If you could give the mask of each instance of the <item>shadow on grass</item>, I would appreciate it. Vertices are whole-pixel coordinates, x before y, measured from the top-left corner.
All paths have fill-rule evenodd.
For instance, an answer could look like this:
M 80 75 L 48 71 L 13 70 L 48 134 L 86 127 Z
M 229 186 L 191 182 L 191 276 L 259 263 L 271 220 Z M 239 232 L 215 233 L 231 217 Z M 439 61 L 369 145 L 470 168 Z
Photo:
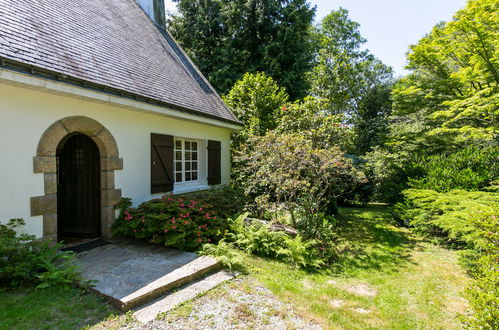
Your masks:
M 361 271 L 382 271 L 388 273 L 396 271 L 403 265 L 411 262 L 411 252 L 419 248 L 419 241 L 413 237 L 408 229 L 397 227 L 395 222 L 386 206 L 376 205 L 371 205 L 364 208 L 340 208 L 337 245 L 338 249 L 338 261 L 333 267 L 333 271 L 337 273 L 349 273 Z

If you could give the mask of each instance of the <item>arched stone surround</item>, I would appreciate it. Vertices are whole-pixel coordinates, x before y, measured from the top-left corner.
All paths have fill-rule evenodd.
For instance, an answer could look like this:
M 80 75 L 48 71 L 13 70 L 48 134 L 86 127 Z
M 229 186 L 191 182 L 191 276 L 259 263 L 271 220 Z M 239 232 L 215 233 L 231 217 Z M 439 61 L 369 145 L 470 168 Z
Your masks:
M 101 235 L 105 238 L 111 237 L 111 227 L 115 220 L 114 206 L 121 200 L 121 190 L 115 188 L 115 176 L 114 170 L 123 170 L 123 161 L 119 156 L 118 146 L 112 134 L 100 123 L 90 118 L 81 116 L 72 116 L 60 120 L 51 125 L 44 133 L 39 142 L 36 155 L 33 160 L 34 173 L 44 173 L 44 196 L 31 197 L 31 216 L 43 215 L 43 239 L 57 240 L 57 166 L 56 153 L 60 142 L 68 135 L 74 133 L 82 133 L 88 136 L 97 144 L 100 153 L 101 181 Z

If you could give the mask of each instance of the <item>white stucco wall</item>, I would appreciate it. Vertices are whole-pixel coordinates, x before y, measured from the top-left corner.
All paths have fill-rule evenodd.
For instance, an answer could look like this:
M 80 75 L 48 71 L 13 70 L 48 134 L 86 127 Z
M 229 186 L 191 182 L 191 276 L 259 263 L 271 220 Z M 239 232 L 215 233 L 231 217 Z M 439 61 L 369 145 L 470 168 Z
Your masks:
M 122 196 L 132 198 L 135 204 L 156 197 L 150 194 L 150 133 L 157 133 L 202 140 L 217 140 L 222 142 L 222 184 L 228 184 L 230 173 L 230 129 L 137 111 L 119 105 L 105 104 L 68 95 L 59 95 L 44 91 L 5 83 L 0 78 L 0 221 L 5 222 L 11 218 L 25 218 L 26 225 L 23 231 L 41 237 L 43 230 L 42 217 L 30 217 L 30 197 L 44 195 L 43 174 L 33 174 L 33 160 L 39 140 L 45 130 L 59 119 L 74 115 L 86 116 L 98 121 L 110 131 L 118 144 L 120 155 L 124 162 L 124 169 L 116 172 L 116 189 L 122 189 Z M 200 177 L 204 180 L 201 185 L 206 184 L 206 145 L 201 144 L 200 159 L 205 160 L 201 167 Z

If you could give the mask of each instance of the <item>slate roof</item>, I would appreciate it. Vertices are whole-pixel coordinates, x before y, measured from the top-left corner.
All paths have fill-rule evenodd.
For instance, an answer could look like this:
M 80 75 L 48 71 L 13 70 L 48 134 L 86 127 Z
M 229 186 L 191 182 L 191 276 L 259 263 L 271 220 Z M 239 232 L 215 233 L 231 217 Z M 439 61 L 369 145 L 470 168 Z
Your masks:
M 11 60 L 65 75 L 121 91 L 149 99 L 156 100 L 161 104 L 202 115 L 235 123 L 239 122 L 167 32 L 159 30 L 134 0 L 0 0 L 0 59 Z

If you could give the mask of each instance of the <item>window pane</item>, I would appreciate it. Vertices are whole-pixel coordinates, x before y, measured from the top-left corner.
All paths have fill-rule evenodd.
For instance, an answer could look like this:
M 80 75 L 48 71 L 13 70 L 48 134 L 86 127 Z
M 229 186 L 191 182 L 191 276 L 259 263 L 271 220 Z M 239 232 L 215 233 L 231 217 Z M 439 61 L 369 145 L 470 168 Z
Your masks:
M 186 182 L 187 181 L 191 181 L 191 173 L 190 172 L 186 172 L 185 175 Z
M 198 155 L 197 152 L 192 152 L 192 160 L 197 160 L 198 159 Z
M 175 156 L 177 161 L 178 160 L 182 160 L 182 152 L 180 151 L 176 151 Z
M 185 165 L 185 170 L 187 171 L 191 170 L 191 163 L 190 162 L 186 162 Z
M 191 170 L 192 169 L 193 170 L 197 170 L 198 168 L 198 163 L 196 162 L 192 162 Z
M 197 142 L 191 142 L 191 150 L 196 151 L 197 151 Z
M 189 141 L 185 141 L 185 150 L 191 150 L 191 143 Z
M 181 172 L 182 170 L 182 163 L 180 162 L 176 162 L 176 166 L 175 171 Z
M 198 173 L 196 172 L 192 172 L 192 180 L 194 181 L 198 179 Z
M 191 152 L 187 152 L 186 150 L 185 155 L 185 160 L 191 160 Z
M 182 173 L 176 173 L 176 182 L 182 182 Z
M 182 141 L 180 140 L 176 140 L 175 143 L 175 149 L 180 150 L 182 149 Z

